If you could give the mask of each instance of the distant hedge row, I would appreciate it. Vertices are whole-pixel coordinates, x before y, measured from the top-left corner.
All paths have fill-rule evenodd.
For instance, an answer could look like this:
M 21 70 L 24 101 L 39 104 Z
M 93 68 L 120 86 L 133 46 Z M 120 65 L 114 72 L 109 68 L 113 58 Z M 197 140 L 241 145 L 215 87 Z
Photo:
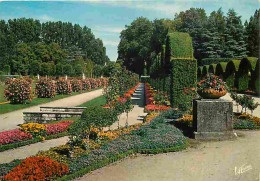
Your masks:
M 201 66 L 213 64 L 217 64 L 221 62 L 228 62 L 232 60 L 234 58 L 205 58 L 203 59 L 198 62 L 199 66 Z
M 259 82 L 260 80 L 259 75 L 260 77 L 259 66 L 260 62 L 258 61 L 260 60 L 255 57 L 246 57 L 248 58 L 244 58 L 241 60 L 237 60 L 235 59 L 228 62 L 220 62 L 217 64 L 206 65 L 198 67 L 198 75 L 197 73 L 198 79 L 200 79 L 208 73 L 213 73 L 217 75 L 222 77 L 227 83 L 229 87 L 238 89 L 240 91 L 245 91 L 249 89 L 255 91 L 259 93 Z

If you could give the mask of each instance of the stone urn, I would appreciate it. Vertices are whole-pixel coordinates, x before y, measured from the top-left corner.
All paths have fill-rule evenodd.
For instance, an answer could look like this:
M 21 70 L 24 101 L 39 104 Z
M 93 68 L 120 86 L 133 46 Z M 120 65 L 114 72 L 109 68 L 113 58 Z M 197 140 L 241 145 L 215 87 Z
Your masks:
M 202 98 L 207 99 L 218 99 L 223 96 L 226 95 L 227 91 L 225 90 L 220 91 L 210 88 L 211 89 L 207 89 L 199 90 L 198 93 Z

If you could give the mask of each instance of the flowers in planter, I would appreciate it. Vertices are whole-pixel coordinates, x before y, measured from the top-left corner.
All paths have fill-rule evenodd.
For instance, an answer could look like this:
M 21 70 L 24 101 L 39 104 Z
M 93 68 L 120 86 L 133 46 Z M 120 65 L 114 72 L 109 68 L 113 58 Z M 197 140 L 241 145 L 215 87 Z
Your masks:
M 213 74 L 208 74 L 210 75 L 206 75 L 206 78 L 202 80 L 198 83 L 198 90 L 211 89 L 217 90 L 218 91 L 222 91 L 226 90 L 226 83 L 221 79 L 217 76 L 216 76 Z
M 38 98 L 51 98 L 55 97 L 56 90 L 56 86 L 55 81 L 45 78 L 41 78 L 36 84 L 35 90 L 35 94 L 36 94 Z
M 32 101 L 31 96 L 31 86 L 29 82 L 23 79 L 19 79 L 21 78 L 17 79 L 10 79 L 8 84 L 5 90 L 4 95 L 5 93 L 5 98 L 12 104 L 24 104 L 28 102 L 28 101 L 30 102 Z
M 17 180 L 21 181 L 36 180 L 52 180 L 58 177 L 60 177 L 68 173 L 69 173 L 69 169 L 68 165 L 61 164 L 54 160 L 41 156 L 34 156 L 25 159 L 17 166 L 10 171 L 4 178 L 4 180 L 11 181 Z
M 70 82 L 70 81 L 63 79 L 61 79 L 57 81 L 56 84 L 57 87 L 56 92 L 57 94 L 61 94 L 70 95 L 72 92 L 72 88 Z
M 26 140 L 32 139 L 32 135 L 29 133 L 24 132 L 18 129 L 14 129 L 14 130 L 5 131 L 0 133 L 0 145 L 4 145 Z

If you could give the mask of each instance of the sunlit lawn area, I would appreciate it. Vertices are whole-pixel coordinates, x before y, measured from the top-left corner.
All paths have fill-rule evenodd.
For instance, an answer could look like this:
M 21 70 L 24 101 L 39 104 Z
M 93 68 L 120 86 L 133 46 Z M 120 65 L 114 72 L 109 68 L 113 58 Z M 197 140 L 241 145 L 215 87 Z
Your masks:
M 85 107 L 98 106 L 102 106 L 106 104 L 106 100 L 104 96 L 100 96 L 98 97 L 93 99 L 78 106 L 79 107 Z

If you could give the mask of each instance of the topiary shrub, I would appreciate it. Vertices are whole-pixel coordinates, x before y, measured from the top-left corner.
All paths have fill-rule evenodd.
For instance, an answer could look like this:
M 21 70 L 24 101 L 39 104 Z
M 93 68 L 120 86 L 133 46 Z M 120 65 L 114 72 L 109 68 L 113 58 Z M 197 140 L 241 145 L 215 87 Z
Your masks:
M 175 33 L 170 33 L 168 34 L 166 39 L 165 54 L 165 58 L 163 64 L 164 67 L 163 68 L 166 74 L 166 75 L 171 73 L 170 72 L 171 66 L 170 68 L 171 62 L 171 58 L 184 58 L 189 59 L 187 58 L 193 59 L 193 54 L 192 39 L 188 33 L 187 33 L 173 32 Z
M 74 92 L 80 92 L 82 89 L 82 82 L 80 80 L 74 79 L 70 81 L 73 93 Z
M 72 89 L 71 85 L 69 81 L 64 79 L 61 79 L 57 81 L 56 84 L 56 92 L 57 94 L 61 94 L 70 95 L 72 93 Z
M 116 114 L 111 110 L 113 109 L 103 108 L 100 106 L 91 106 L 93 107 L 86 108 L 83 112 L 80 119 L 76 120 L 70 127 L 70 129 L 69 131 L 71 135 L 76 135 L 74 136 L 83 135 L 84 137 L 84 133 L 91 127 L 89 126 L 96 127 L 107 127 L 113 124 L 117 119 Z
M 36 84 L 35 90 L 35 94 L 36 94 L 38 98 L 51 98 L 55 97 L 56 91 L 56 85 L 54 81 L 44 78 L 41 78 Z
M 183 109 L 187 109 L 190 108 L 192 100 L 192 96 L 184 93 L 184 89 L 189 88 L 196 88 L 197 74 L 197 61 L 194 59 L 172 59 L 171 61 L 172 65 L 171 78 L 171 92 L 170 96 L 171 100 L 171 105 L 174 107 L 178 107 Z
M 16 167 L 11 170 L 4 178 L 4 180 L 10 181 L 17 180 L 23 181 L 30 180 L 52 180 L 68 173 L 69 173 L 69 168 L 67 165 L 61 164 L 54 160 L 41 156 L 34 156 L 25 159 Z
M 202 77 L 206 76 L 209 72 L 208 69 L 209 71 L 209 65 L 205 65 L 204 67 L 203 65 L 202 73 Z
M 5 98 L 12 104 L 24 104 L 32 101 L 31 96 L 31 84 L 27 81 L 23 79 L 9 79 L 7 87 L 5 89 Z

